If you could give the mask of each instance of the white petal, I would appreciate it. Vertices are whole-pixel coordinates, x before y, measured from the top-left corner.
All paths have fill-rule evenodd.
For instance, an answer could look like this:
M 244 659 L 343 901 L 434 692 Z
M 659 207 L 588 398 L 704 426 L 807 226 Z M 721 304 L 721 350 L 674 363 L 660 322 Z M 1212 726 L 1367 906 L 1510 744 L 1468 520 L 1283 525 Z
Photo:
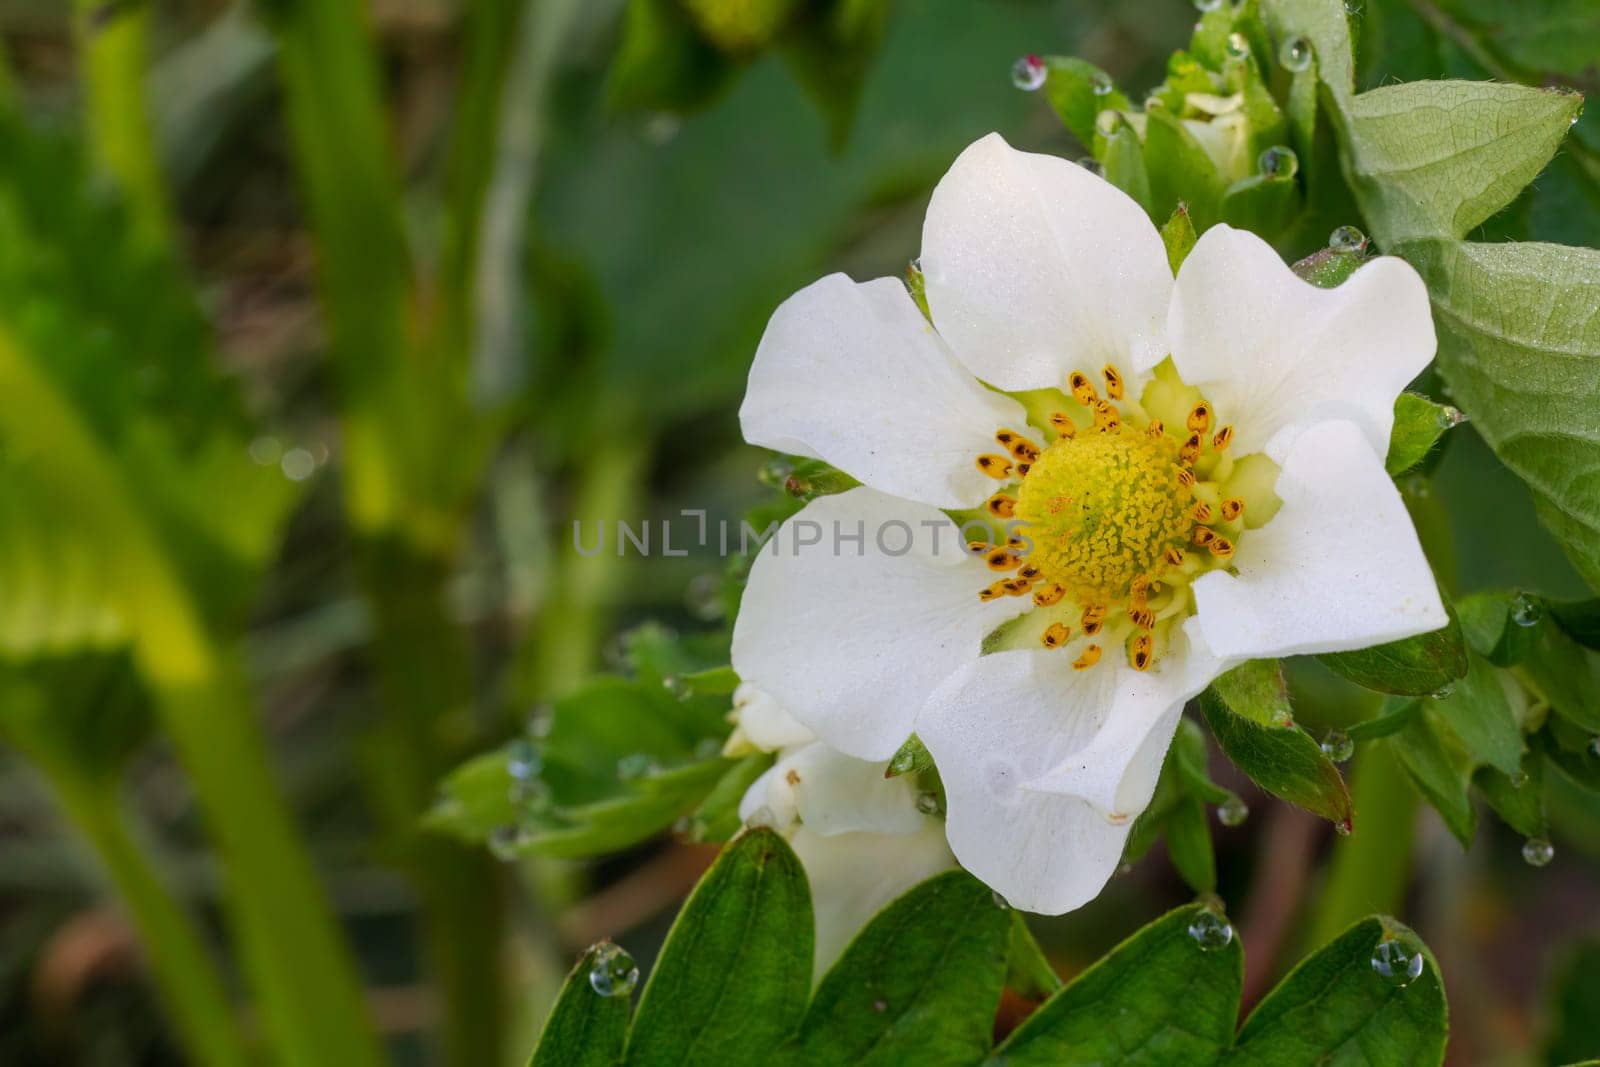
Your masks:
M 1175 366 L 1186 383 L 1200 388 L 1213 404 L 1219 421 L 1234 425 L 1236 455 L 1265 450 L 1280 464 L 1299 432 L 1318 422 L 1338 417 L 1358 424 L 1379 457 L 1387 453 L 1396 395 L 1432 360 L 1436 342 L 1426 288 L 1414 269 L 1402 260 L 1384 256 L 1367 263 L 1336 289 L 1320 289 L 1298 278 L 1270 246 L 1253 234 L 1218 224 L 1205 233 L 1183 263 L 1172 296 L 1168 327 Z
M 1223 658 L 1249 658 L 1352 650 L 1437 629 L 1448 621 L 1433 577 L 1404 504 L 1360 427 L 1343 420 L 1319 424 L 1300 434 L 1281 471 L 1275 489 L 1284 504 L 1269 524 L 1241 535 L 1233 563 L 1237 576 L 1218 571 L 1203 576 L 1193 585 L 1200 625 L 1207 645 Z
M 763 751 L 771 751 L 807 743 L 815 738 L 812 732 L 798 722 L 769 694 L 746 682 L 742 682 L 734 692 L 732 704 L 738 720 L 738 727 L 754 746 Z
M 914 782 L 906 776 L 885 779 L 886 763 L 860 760 L 839 752 L 822 742 L 813 742 L 784 755 L 748 792 L 740 812 L 745 816 L 765 805 L 774 812 L 781 827 L 792 821 L 791 813 L 810 831 L 826 836 L 855 832 L 899 834 L 915 832 L 926 817 L 916 808 L 917 790 Z
M 797 719 L 834 747 L 862 759 L 887 760 L 909 735 L 924 699 L 944 679 L 978 656 L 983 636 L 1030 605 L 1026 597 L 980 602 L 978 592 L 995 578 L 979 559 L 967 553 L 960 530 L 941 512 L 863 487 L 814 501 L 780 530 L 757 557 L 750 574 L 733 634 L 732 663 L 739 676 L 771 694 Z M 797 543 L 815 535 L 821 542 L 796 550 Z
M 850 833 L 826 837 L 802 827 L 790 840 L 810 881 L 816 924 L 814 980 L 819 980 L 839 957 L 851 941 L 876 913 L 919 883 L 956 866 L 938 819 L 924 817 L 914 834 Z
M 917 729 L 938 765 L 947 794 L 947 834 L 961 863 L 1019 908 L 1054 915 L 1079 907 L 1097 894 L 1118 863 L 1132 819 L 1149 801 L 1161 761 L 1186 698 L 1205 684 L 1210 662 L 1201 648 L 1192 666 L 1175 654 L 1160 671 L 1144 675 L 1108 662 L 1086 671 L 1074 671 L 1062 650 L 1004 652 L 987 656 L 934 693 Z
M 950 353 L 899 281 L 887 277 L 859 284 L 835 273 L 794 294 L 774 312 L 755 356 L 740 416 L 745 439 L 757 445 L 826 460 L 874 488 L 902 497 L 944 507 L 974 506 L 994 491 L 995 483 L 975 467 L 978 454 L 998 451 L 993 434 L 1002 427 L 1028 433 L 1019 403 L 983 387 Z
M 1167 353 L 1163 327 L 1173 281 L 1161 237 L 1137 203 L 1106 181 L 1064 158 L 1015 151 L 996 133 L 967 147 L 935 189 L 924 223 L 922 262 L 931 314 L 941 334 L 973 374 L 1002 389 L 1058 388 L 1073 369 L 1096 375 L 1107 362 L 1116 363 L 1132 386 L 1139 372 L 1158 363 Z

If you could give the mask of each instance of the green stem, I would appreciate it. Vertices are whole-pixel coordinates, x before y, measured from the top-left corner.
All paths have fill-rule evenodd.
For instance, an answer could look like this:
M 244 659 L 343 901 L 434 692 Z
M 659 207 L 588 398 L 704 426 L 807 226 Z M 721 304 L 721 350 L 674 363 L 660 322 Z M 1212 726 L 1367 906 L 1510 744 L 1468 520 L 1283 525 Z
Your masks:
M 159 162 L 146 92 L 148 5 L 138 3 L 110 10 L 103 0 L 76 0 L 76 26 L 86 98 L 86 123 L 89 143 L 98 166 L 115 179 L 130 203 L 136 232 L 146 241 L 165 244 L 169 239 L 171 224 L 165 183 Z
M 367 1021 L 359 976 L 322 892 L 310 857 L 281 798 L 249 696 L 234 658 L 210 650 L 193 671 L 172 672 L 158 654 L 140 649 L 145 675 L 152 679 L 164 725 L 189 776 L 221 857 L 231 904 L 230 924 L 283 1064 L 338 1064 L 342 1067 L 370 1067 L 385 1062 L 384 1054 Z
M 75 770 L 41 760 L 67 816 L 92 847 L 123 902 L 140 937 L 159 992 L 192 1062 L 219 1067 L 245 1067 L 251 1060 L 232 1003 L 200 935 L 182 907 L 173 898 L 157 870 L 134 841 L 113 782 L 90 781 Z
M 1354 922 L 1372 913 L 1394 914 L 1402 908 L 1411 873 L 1411 851 L 1418 805 L 1418 796 L 1386 743 L 1363 744 L 1352 777 L 1352 797 L 1356 814 L 1354 834 L 1335 843 L 1326 884 L 1310 919 L 1307 950 L 1325 945 Z

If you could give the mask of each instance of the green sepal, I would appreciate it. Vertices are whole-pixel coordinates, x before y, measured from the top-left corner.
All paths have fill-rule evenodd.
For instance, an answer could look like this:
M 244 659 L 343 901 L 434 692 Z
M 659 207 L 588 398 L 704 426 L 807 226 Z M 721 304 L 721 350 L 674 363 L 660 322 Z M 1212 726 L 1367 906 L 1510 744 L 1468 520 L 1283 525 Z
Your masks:
M 1180 204 L 1186 204 L 1197 232 L 1203 232 L 1217 221 L 1223 185 L 1214 163 L 1188 130 L 1166 108 L 1146 112 L 1145 163 L 1150 178 L 1153 218 L 1168 216 Z
M 1235 181 L 1224 191 L 1220 206 L 1221 222 L 1257 233 L 1270 240 L 1284 232 L 1300 207 L 1300 195 L 1297 180 L 1288 176 L 1270 176 L 1257 174 Z
M 1124 118 L 1119 115 L 1115 131 L 1104 139 L 1100 159 L 1105 179 L 1127 194 L 1149 213 L 1152 208 L 1150 179 L 1146 169 L 1142 144 L 1133 126 Z
M 1183 262 L 1196 244 L 1197 236 L 1186 206 L 1180 203 L 1173 211 L 1161 228 L 1161 233 L 1169 264 L 1175 276 Z
M 1123 111 L 1129 107 L 1129 100 L 1121 91 L 1113 88 L 1107 93 L 1096 93 L 1095 85 L 1111 85 L 1110 75 L 1098 67 L 1079 58 L 1052 56 L 1045 59 L 1048 73 L 1043 88 L 1045 97 L 1068 130 L 1087 147 L 1095 144 L 1096 119 L 1100 111 L 1108 109 Z
M 1391 476 L 1398 476 L 1418 466 L 1446 431 L 1461 423 L 1464 418 L 1458 410 L 1447 405 L 1440 405 L 1417 393 L 1403 392 L 1395 399 L 1394 421 L 1384 467 Z
M 1343 678 L 1372 690 L 1400 695 L 1426 695 L 1440 690 L 1466 675 L 1469 664 L 1460 625 L 1453 608 L 1446 602 L 1449 619 L 1445 626 L 1437 630 L 1360 650 L 1319 655 L 1317 659 Z

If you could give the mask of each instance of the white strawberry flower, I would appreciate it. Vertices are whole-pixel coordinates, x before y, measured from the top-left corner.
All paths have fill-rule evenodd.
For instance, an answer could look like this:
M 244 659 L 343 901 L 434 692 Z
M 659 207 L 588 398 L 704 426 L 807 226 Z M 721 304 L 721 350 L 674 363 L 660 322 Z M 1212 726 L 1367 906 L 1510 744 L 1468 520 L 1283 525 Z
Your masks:
M 814 976 L 820 978 L 875 913 L 918 883 L 956 865 L 932 794 L 920 792 L 913 775 L 886 777 L 887 761 L 864 761 L 835 750 L 789 716 L 771 696 L 746 682 L 734 693 L 734 714 L 737 726 L 726 747 L 730 756 L 755 751 L 778 752 L 776 763 L 745 792 L 739 811 L 745 821 L 771 826 L 786 836 L 806 871 L 811 889 L 816 928 Z
M 1378 257 L 1331 291 L 1303 283 L 1260 238 L 1222 225 L 1205 232 L 1173 279 L 1161 237 L 1135 202 L 1087 170 L 1051 156 L 1015 152 L 996 134 L 969 146 L 936 188 L 925 219 L 921 261 L 929 318 L 897 280 L 826 277 L 789 298 L 773 315 L 756 355 L 740 417 L 748 441 L 830 462 L 864 485 L 810 503 L 755 560 L 735 627 L 733 665 L 827 744 L 865 761 L 887 760 L 914 731 L 934 756 L 947 792 L 949 842 L 960 862 L 1021 908 L 1058 914 L 1091 900 L 1117 865 L 1131 820 L 1146 806 L 1183 705 L 1221 671 L 1246 659 L 1355 649 L 1440 628 L 1447 618 L 1409 517 L 1383 466 L 1397 393 L 1431 360 L 1436 342 L 1424 285 L 1403 260 Z

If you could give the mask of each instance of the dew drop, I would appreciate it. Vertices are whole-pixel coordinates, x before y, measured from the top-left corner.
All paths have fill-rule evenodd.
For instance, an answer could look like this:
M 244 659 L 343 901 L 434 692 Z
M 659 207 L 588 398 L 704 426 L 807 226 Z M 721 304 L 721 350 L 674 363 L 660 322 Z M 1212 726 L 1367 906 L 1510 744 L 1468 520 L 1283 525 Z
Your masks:
M 296 447 L 284 453 L 279 463 L 282 472 L 289 480 L 297 482 L 303 481 L 314 473 L 317 461 L 310 451 L 304 448 Z
M 1225 947 L 1232 941 L 1234 934 L 1233 928 L 1226 918 L 1217 912 L 1207 908 L 1196 915 L 1187 928 L 1188 934 L 1203 951 L 1214 951 Z
M 1094 95 L 1099 96 L 1108 96 L 1112 91 L 1114 86 L 1111 78 L 1103 72 L 1097 71 L 1091 78 L 1091 88 Z
M 1279 62 L 1286 69 L 1295 73 L 1303 72 L 1309 68 L 1313 55 L 1312 45 L 1305 37 L 1297 37 L 1284 42 L 1279 52 Z
M 1093 156 L 1086 155 L 1077 159 L 1077 164 L 1090 173 L 1099 176 L 1103 174 L 1103 169 L 1101 165 Z
M 281 459 L 283 450 L 281 444 L 277 438 L 270 436 L 263 436 L 253 439 L 248 448 L 248 454 L 255 463 L 262 466 L 271 466 L 277 464 Z
M 1003 910 L 1011 910 L 1011 904 L 1002 894 L 997 891 L 992 891 L 992 900 L 995 906 Z
M 685 604 L 692 617 L 701 622 L 714 622 L 723 617 L 726 611 L 726 605 L 722 595 L 723 578 L 714 572 L 695 576 L 689 583 L 685 591 Z
M 1334 824 L 1335 831 L 1341 836 L 1350 836 L 1353 831 L 1353 824 L 1349 818 L 1344 818 Z
M 1116 133 L 1119 121 L 1119 116 L 1117 111 L 1110 109 L 1099 111 L 1095 119 L 1096 130 L 1103 136 L 1109 138 Z
M 1336 763 L 1343 763 L 1352 758 L 1355 750 L 1355 742 L 1343 731 L 1334 730 L 1329 732 L 1320 743 L 1321 750 L 1329 759 Z
M 488 836 L 487 843 L 489 850 L 498 859 L 507 862 L 517 859 L 523 846 L 529 841 L 529 835 L 520 825 L 508 823 L 495 828 Z
M 1232 795 L 1217 807 L 1216 812 L 1219 822 L 1226 827 L 1236 827 L 1241 825 L 1247 820 L 1249 813 L 1248 805 L 1238 795 Z
M 916 809 L 923 814 L 932 816 L 940 814 L 941 810 L 940 800 L 937 793 L 929 791 L 918 794 L 916 800 Z
M 507 772 L 515 781 L 526 781 L 536 776 L 540 772 L 542 761 L 539 751 L 530 738 L 521 738 L 511 744 L 508 750 Z
M 1263 151 L 1257 161 L 1261 174 L 1270 177 L 1294 177 L 1298 170 L 1298 158 L 1291 148 L 1282 145 L 1270 147 Z
M 888 1010 L 888 1004 L 885 1000 L 879 999 L 875 999 L 872 1004 L 873 1012 L 880 1014 L 885 1014 Z
M 744 821 L 744 825 L 748 828 L 774 828 L 777 823 L 777 815 L 770 806 L 762 805 L 754 810 Z
M 1159 94 L 1151 94 L 1144 100 L 1144 107 L 1145 111 L 1160 110 L 1164 110 L 1166 106 L 1165 100 Z
M 1510 612 L 1511 619 L 1517 626 L 1526 628 L 1537 625 L 1542 618 L 1543 610 L 1541 603 L 1535 598 L 1525 593 L 1518 593 L 1511 603 Z
M 640 752 L 630 754 L 619 759 L 616 770 L 617 777 L 624 781 L 629 781 L 641 779 L 657 773 L 660 768 L 652 757 L 646 753 Z
M 1375 973 L 1387 983 L 1397 988 L 1404 988 L 1420 977 L 1425 965 L 1425 958 L 1420 947 L 1410 937 L 1398 936 L 1380 941 L 1373 951 L 1370 962 Z
M 715 738 L 709 737 L 698 741 L 694 748 L 694 755 L 697 760 L 703 761 L 715 759 L 721 757 L 723 744 Z
M 689 700 L 694 694 L 693 686 L 680 675 L 673 674 L 663 677 L 662 686 L 671 696 L 680 701 Z
M 1011 68 L 1011 79 L 1014 86 L 1023 91 L 1036 91 L 1043 86 L 1048 76 L 1048 67 L 1039 56 L 1030 54 L 1016 59 Z
M 1250 48 L 1248 40 L 1240 32 L 1229 33 L 1225 43 L 1225 50 L 1230 57 L 1237 59 L 1242 59 L 1250 55 Z
M 1194 6 L 1200 13 L 1207 13 L 1218 10 L 1222 6 L 1223 0 L 1194 0 Z
M 1345 225 L 1337 228 L 1330 234 L 1327 245 L 1332 250 L 1339 252 L 1358 252 L 1364 250 L 1367 244 L 1367 239 L 1363 232 L 1354 226 Z
M 1439 700 L 1445 700 L 1451 697 L 1455 691 L 1456 686 L 1454 682 L 1449 682 L 1435 691 L 1430 695 L 1432 699 Z
M 1600 736 L 1596 736 L 1591 739 L 1587 748 L 1590 756 L 1596 758 L 1600 758 Z
M 914 768 L 916 761 L 916 754 L 912 747 L 908 745 L 898 750 L 888 764 L 885 777 L 896 777 L 908 773 Z
M 793 471 L 793 465 L 787 461 L 780 459 L 774 459 L 767 462 L 759 469 L 757 477 L 762 484 L 775 489 L 782 489 Z
M 590 985 L 594 992 L 604 997 L 629 996 L 636 986 L 640 975 L 639 968 L 631 955 L 617 945 L 607 942 L 594 951 L 594 958 L 589 974 Z
M 1521 789 L 1529 782 L 1529 775 L 1524 771 L 1519 770 L 1508 776 L 1508 781 L 1513 789 Z
M 1526 840 L 1522 847 L 1522 857 L 1528 865 L 1538 868 L 1544 867 L 1550 863 L 1554 855 L 1553 843 L 1546 838 L 1534 837 Z

